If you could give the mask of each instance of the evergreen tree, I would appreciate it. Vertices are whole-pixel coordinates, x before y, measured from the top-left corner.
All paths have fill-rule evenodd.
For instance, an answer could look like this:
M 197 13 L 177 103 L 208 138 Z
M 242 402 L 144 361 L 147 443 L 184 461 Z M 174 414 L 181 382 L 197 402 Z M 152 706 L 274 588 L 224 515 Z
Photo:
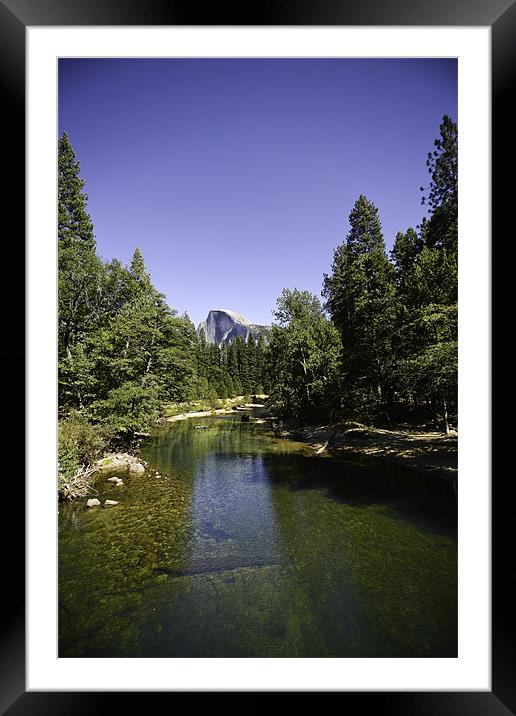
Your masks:
M 422 221 L 417 243 L 413 236 L 398 236 L 393 252 L 397 275 L 400 306 L 396 336 L 398 361 L 395 372 L 398 396 L 416 404 L 424 402 L 433 406 L 434 413 L 440 414 L 444 430 L 448 431 L 448 409 L 455 410 L 457 405 L 457 169 L 457 127 L 446 115 L 440 126 L 440 137 L 434 141 L 434 151 L 428 154 L 427 165 L 431 178 L 428 197 L 422 201 L 428 204 L 430 216 Z
M 227 395 L 227 397 L 232 397 L 236 394 L 234 386 L 233 381 L 230 375 L 226 373 L 224 380 L 225 380 L 225 387 Z
M 150 276 L 146 270 L 143 256 L 139 248 L 137 247 L 134 252 L 130 265 L 129 272 L 133 280 L 135 293 L 139 292 L 143 293 L 151 289 L 151 285 Z
M 92 327 L 98 316 L 99 300 L 104 279 L 104 271 L 102 263 L 95 253 L 95 242 L 91 219 L 86 209 L 87 196 L 83 191 L 85 183 L 79 176 L 80 167 L 66 133 L 59 139 L 58 150 L 58 352 L 59 362 L 67 360 L 66 371 L 68 376 L 66 392 L 69 396 L 70 376 L 74 370 L 74 347 Z M 82 400 L 77 396 L 78 404 Z
M 340 338 L 337 330 L 324 316 L 321 306 L 317 298 L 306 291 L 284 289 L 281 296 L 277 300 L 277 309 L 274 314 L 278 323 L 272 326 L 266 369 L 268 376 L 270 395 L 275 406 L 284 414 L 301 417 L 308 416 L 326 417 L 334 415 L 337 408 L 340 353 Z
M 196 349 L 197 345 L 197 337 L 194 325 L 186 314 L 182 316 L 167 315 L 162 327 L 162 334 L 156 360 L 155 372 L 157 377 L 161 402 L 181 403 L 196 397 L 197 363 Z
M 360 195 L 353 208 L 349 216 L 350 230 L 348 234 L 346 243 L 349 253 L 355 256 L 361 256 L 365 254 L 371 254 L 379 251 L 383 252 L 385 248 L 383 236 L 377 208 L 364 195 Z
M 259 385 L 257 344 L 253 335 L 249 335 L 247 342 L 247 349 L 249 372 L 250 391 L 254 394 L 257 392 L 257 386 Z
M 221 358 L 219 347 L 215 344 L 211 344 L 207 347 L 208 363 L 209 366 L 208 371 L 208 382 L 212 391 L 214 391 L 218 397 L 223 397 L 225 390 L 223 378 L 223 373 L 220 362 Z
M 204 329 L 201 329 L 198 336 L 196 355 L 197 363 L 197 373 L 199 377 L 207 379 L 208 373 L 208 365 L 209 361 L 208 356 L 208 351 L 205 332 Z
M 79 177 L 80 165 L 65 131 L 58 142 L 58 236 L 61 247 L 68 247 L 73 244 L 78 250 L 82 247 L 90 250 L 95 248 L 95 242 L 92 222 L 86 208 L 87 196 L 84 191 L 85 181 Z
M 128 271 L 127 284 L 127 300 L 116 314 L 112 316 L 107 327 L 97 334 L 93 352 L 96 362 L 95 371 L 99 378 L 97 397 L 91 407 L 91 414 L 100 421 L 114 423 L 118 431 L 133 431 L 143 426 L 148 427 L 158 412 L 159 388 L 158 370 L 161 350 L 166 344 L 167 323 L 174 315 L 164 301 L 164 297 L 155 290 L 146 271 L 140 251 L 136 248 Z
M 257 383 L 256 390 L 256 394 L 262 394 L 267 381 L 264 373 L 265 369 L 266 355 L 268 349 L 263 335 L 261 333 L 256 344 L 256 379 Z
M 237 349 L 235 342 L 234 341 L 229 344 L 227 358 L 228 356 L 227 371 L 233 382 L 234 392 L 235 396 L 242 394 L 242 385 L 240 379 L 239 367 Z
M 447 249 L 451 254 L 456 254 L 458 246 L 458 135 L 457 126 L 448 115 L 444 115 L 440 128 L 440 137 L 434 140 L 434 150 L 428 153 L 426 164 L 431 177 L 430 185 L 426 188 L 428 195 L 422 197 L 422 203 L 428 205 L 430 217 L 425 232 L 426 245 L 430 248 L 438 247 Z M 425 191 L 425 187 L 420 187 L 421 191 Z
M 405 233 L 398 232 L 391 252 L 391 256 L 396 272 L 396 279 L 399 291 L 404 293 L 407 276 L 414 265 L 424 245 L 421 236 L 410 226 Z
M 247 346 L 246 342 L 243 337 L 239 336 L 233 341 L 235 347 L 238 366 L 238 372 L 242 389 L 244 395 L 249 395 L 251 391 L 251 388 L 249 376 L 249 366 Z
M 395 275 L 393 267 L 385 254 L 385 247 L 377 210 L 371 202 L 361 195 L 355 204 L 349 218 L 350 228 L 346 241 L 335 250 L 331 275 L 325 275 L 323 294 L 326 299 L 326 306 L 341 335 L 343 350 L 343 368 L 346 380 L 346 398 L 350 407 L 354 404 L 362 410 L 389 402 L 391 398 L 390 373 L 394 360 L 392 338 L 396 317 Z

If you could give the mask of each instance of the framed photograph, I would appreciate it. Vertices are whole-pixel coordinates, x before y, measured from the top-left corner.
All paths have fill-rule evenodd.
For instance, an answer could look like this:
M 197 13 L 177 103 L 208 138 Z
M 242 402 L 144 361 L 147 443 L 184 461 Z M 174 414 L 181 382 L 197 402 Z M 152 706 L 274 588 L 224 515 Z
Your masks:
M 348 699 L 367 699 L 388 713 L 506 713 L 515 707 L 510 612 L 501 605 L 508 569 L 493 559 L 505 543 L 509 501 L 491 475 L 490 310 L 491 237 L 509 193 L 500 176 L 511 155 L 490 139 L 512 135 L 506 104 L 514 74 L 515 5 L 507 1 L 465 9 L 458 3 L 368 3 L 338 8 L 321 1 L 311 8 L 230 16 L 223 8 L 200 19 L 179 3 L 39 3 L 1 0 L 0 29 L 13 173 L 9 203 L 27 221 L 27 394 L 26 567 L 8 596 L 12 605 L 2 641 L 2 707 L 10 713 L 99 711 L 121 692 L 216 691 L 339 691 Z M 10 543 L 10 565 L 23 563 L 21 531 Z M 91 492 L 88 469 L 106 476 Z M 55 504 L 59 409 L 59 507 Z M 77 459 L 78 439 L 96 458 Z M 458 303 L 458 390 L 452 376 L 457 356 Z M 91 295 L 83 288 L 94 272 Z M 25 170 L 26 205 L 20 191 Z

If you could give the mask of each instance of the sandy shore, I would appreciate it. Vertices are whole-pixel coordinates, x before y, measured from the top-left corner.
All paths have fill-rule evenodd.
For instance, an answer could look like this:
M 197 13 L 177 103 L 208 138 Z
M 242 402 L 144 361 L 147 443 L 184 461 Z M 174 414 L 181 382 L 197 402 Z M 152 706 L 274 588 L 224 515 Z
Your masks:
M 214 414 L 226 414 L 234 412 L 232 409 L 225 408 L 221 409 L 212 410 L 194 412 L 184 413 L 178 415 L 172 416 L 167 418 L 167 422 L 175 422 L 184 420 L 189 418 L 208 417 Z
M 446 434 L 402 426 L 392 429 L 376 428 L 353 423 L 339 423 L 335 425 L 325 425 L 297 427 L 286 427 L 282 432 L 282 436 L 305 441 L 320 457 L 336 457 L 356 459 L 362 462 L 373 462 L 378 459 L 411 467 L 456 479 L 457 475 L 458 441 L 457 433 Z

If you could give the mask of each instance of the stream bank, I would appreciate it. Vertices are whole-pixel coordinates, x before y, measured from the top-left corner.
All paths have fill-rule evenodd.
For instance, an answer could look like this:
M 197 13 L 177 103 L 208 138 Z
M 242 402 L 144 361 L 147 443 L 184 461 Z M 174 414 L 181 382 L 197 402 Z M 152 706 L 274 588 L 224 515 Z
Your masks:
M 316 456 L 307 443 L 284 438 L 266 425 L 243 420 L 236 410 L 234 414 L 188 420 L 159 428 L 141 445 L 140 459 L 146 468 L 142 475 L 119 473 L 123 487 L 103 473 L 96 482 L 98 506 L 89 510 L 79 501 L 62 503 L 59 510 L 59 657 L 455 657 L 457 653 L 457 566 L 456 501 L 439 481 L 411 474 L 378 461 L 372 466 Z
M 401 425 L 391 429 L 368 426 L 353 422 L 342 422 L 334 424 L 302 424 L 286 421 L 279 424 L 279 433 L 283 437 L 304 442 L 321 458 L 340 458 L 365 464 L 373 464 L 379 461 L 411 468 L 457 482 L 458 437 L 457 432 L 453 431 L 447 434 Z

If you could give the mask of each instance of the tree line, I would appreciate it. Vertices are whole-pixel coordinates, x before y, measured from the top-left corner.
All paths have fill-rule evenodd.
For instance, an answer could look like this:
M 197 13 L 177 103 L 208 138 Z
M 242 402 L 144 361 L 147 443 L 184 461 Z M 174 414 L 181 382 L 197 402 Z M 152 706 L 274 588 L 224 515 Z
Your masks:
M 282 413 L 300 417 L 376 419 L 388 421 L 416 416 L 437 420 L 448 433 L 450 415 L 457 416 L 457 286 L 458 242 L 457 125 L 445 114 L 440 127 L 440 133 L 427 157 L 426 165 L 430 176 L 429 186 L 420 188 L 428 213 L 417 227 L 398 232 L 391 253 L 387 256 L 378 210 L 365 195 L 358 196 L 349 216 L 350 229 L 343 243 L 335 249 L 330 272 L 323 277 L 323 305 L 318 298 L 305 291 L 285 289 L 278 300 L 267 358 L 267 390 Z
M 364 194 L 359 196 L 349 215 L 350 231 L 342 244 L 335 249 L 330 272 L 323 276 L 322 302 L 308 291 L 284 289 L 278 300 L 269 340 L 237 338 L 228 345 L 209 345 L 186 315 L 178 315 L 152 283 L 140 250 L 136 248 L 128 267 L 116 259 L 104 262 L 98 254 L 79 163 L 66 132 L 59 138 L 58 150 L 58 399 L 60 423 L 60 465 L 79 466 L 115 437 L 127 437 L 156 425 L 170 404 L 206 401 L 214 407 L 219 399 L 267 392 L 276 411 L 299 418 L 347 419 L 397 419 L 418 410 L 441 419 L 445 431 L 457 404 L 457 126 L 445 115 L 432 151 L 428 153 L 429 186 L 421 188 L 428 213 L 419 226 L 398 233 L 388 257 L 377 208 Z
M 186 314 L 181 316 L 167 304 L 164 296 L 153 285 L 140 250 L 136 248 L 129 266 L 124 266 L 119 260 L 103 261 L 97 253 L 93 224 L 87 210 L 85 182 L 80 176 L 80 166 L 67 134 L 63 132 L 58 145 L 58 400 L 60 423 L 60 466 L 67 465 L 69 472 L 101 451 L 114 438 L 130 440 L 135 432 L 150 429 L 166 414 L 167 405 L 200 401 L 216 406 L 217 399 L 262 392 L 265 345 L 262 339 L 236 340 L 229 346 L 208 345 L 203 334 L 198 337 L 193 324 Z

